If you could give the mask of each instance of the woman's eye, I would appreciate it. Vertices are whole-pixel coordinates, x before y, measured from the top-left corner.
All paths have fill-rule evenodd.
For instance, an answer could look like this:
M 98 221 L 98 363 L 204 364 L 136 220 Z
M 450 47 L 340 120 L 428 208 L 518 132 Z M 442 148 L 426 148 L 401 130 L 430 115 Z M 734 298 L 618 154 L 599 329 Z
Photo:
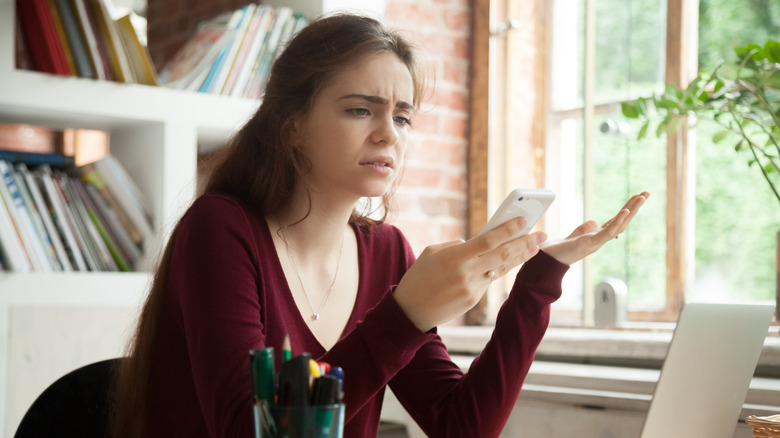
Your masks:
M 370 114 L 368 110 L 364 108 L 352 108 L 354 109 L 349 109 L 348 111 L 357 116 L 362 117 L 368 116 Z
M 398 116 L 394 117 L 395 122 L 401 125 L 405 125 L 407 126 L 411 125 L 411 121 L 409 118 L 401 116 Z

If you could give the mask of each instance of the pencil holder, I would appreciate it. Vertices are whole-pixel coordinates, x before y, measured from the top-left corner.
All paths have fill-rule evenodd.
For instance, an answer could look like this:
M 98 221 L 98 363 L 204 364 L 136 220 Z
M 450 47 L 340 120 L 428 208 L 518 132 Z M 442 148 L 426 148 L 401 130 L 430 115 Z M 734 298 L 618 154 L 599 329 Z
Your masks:
M 265 404 L 255 405 L 258 434 L 259 438 L 339 438 L 343 437 L 344 417 L 344 404 L 301 406 L 269 406 Z

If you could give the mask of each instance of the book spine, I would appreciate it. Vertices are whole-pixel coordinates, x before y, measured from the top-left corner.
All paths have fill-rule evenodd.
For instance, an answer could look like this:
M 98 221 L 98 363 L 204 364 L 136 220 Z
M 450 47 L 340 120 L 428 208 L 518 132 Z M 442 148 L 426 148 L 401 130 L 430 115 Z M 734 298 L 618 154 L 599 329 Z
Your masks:
M 55 171 L 52 175 L 52 181 L 54 185 L 56 193 L 61 203 L 64 217 L 74 237 L 76 244 L 80 251 L 89 271 L 98 271 L 100 270 L 94 250 L 88 240 L 83 227 L 83 224 L 78 216 L 74 212 L 75 207 L 71 199 L 66 192 L 60 173 Z
M 86 43 L 81 34 L 78 21 L 73 8 L 69 0 L 56 0 L 56 2 L 63 25 L 73 56 L 78 72 L 78 76 L 88 78 L 96 78 L 96 74 L 89 55 Z
M 94 69 L 95 77 L 97 79 L 103 80 L 107 79 L 106 74 L 106 70 L 101 57 L 96 36 L 86 9 L 86 6 L 83 0 L 70 0 L 76 17 L 83 40 L 86 45 L 86 49 L 91 63 Z
M 58 36 L 54 21 L 48 6 L 47 0 L 17 0 L 16 3 L 20 26 L 29 57 L 33 68 L 38 71 L 66 76 L 70 74 L 64 50 Z
M 130 237 L 129 233 L 122 225 L 116 214 L 110 206 L 106 203 L 93 184 L 82 185 L 86 193 L 86 197 L 91 203 L 91 207 L 105 226 L 106 230 L 120 249 L 128 263 L 134 266 L 142 255 L 140 249 Z
M 52 212 L 52 216 L 60 234 L 75 270 L 82 271 L 87 271 L 88 269 L 86 262 L 77 242 L 74 232 L 64 209 L 64 202 L 58 192 L 53 181 L 51 169 L 48 166 L 44 165 L 38 168 L 40 180 L 44 186 L 49 207 Z
M 218 75 L 220 70 L 223 68 L 223 64 L 227 62 L 228 53 L 230 52 L 233 42 L 237 36 L 237 28 L 243 15 L 243 10 L 241 9 L 234 12 L 227 26 L 231 41 L 226 43 L 221 50 L 205 79 L 202 84 L 199 90 L 201 92 L 207 93 L 214 88 L 214 84 Z
M 70 76 L 78 76 L 78 71 L 75 63 L 70 45 L 68 41 L 59 11 L 57 8 L 55 0 L 47 0 L 48 7 L 53 19 L 58 38 L 63 49 L 65 58 L 67 63 Z
M 59 265 L 63 271 L 68 272 L 72 271 L 73 269 L 57 229 L 52 220 L 51 214 L 42 194 L 38 181 L 35 177 L 23 163 L 19 163 L 17 168 L 23 176 L 27 184 L 28 189 L 40 213 L 41 220 L 48 235 L 56 254 Z
M 75 158 L 70 156 L 54 153 L 35 153 L 0 150 L 0 160 L 7 161 L 13 163 L 24 163 L 31 166 L 44 164 L 57 167 L 72 167 L 75 163 Z
M 253 38 L 247 59 L 243 63 L 241 70 L 234 86 L 230 91 L 230 95 L 235 97 L 242 96 L 249 78 L 252 69 L 261 51 L 262 45 L 266 37 L 270 23 L 272 22 L 276 13 L 275 9 L 268 6 L 260 6 L 262 10 L 258 29 L 253 36 Z
M 28 272 L 32 270 L 32 266 L 20 238 L 16 224 L 11 216 L 11 209 L 13 205 L 7 204 L 4 197 L 0 195 L 0 248 L 3 254 L 4 268 L 12 271 L 21 272 Z M 0 184 L 4 184 L 1 180 Z
M 23 245 L 30 260 L 33 270 L 46 272 L 51 271 L 51 267 L 47 262 L 43 250 L 38 241 L 32 228 L 31 220 L 28 215 L 23 201 L 19 193 L 10 171 L 10 165 L 4 161 L 0 161 L 0 176 L 3 180 L 0 186 L 0 194 L 4 199 L 6 204 L 9 208 L 10 215 L 15 223 Z
M 51 240 L 42 221 L 41 214 L 36 204 L 33 199 L 21 169 L 15 167 L 10 170 L 18 191 L 24 203 L 27 213 L 31 220 L 32 227 L 36 238 L 42 248 L 45 257 L 51 267 L 51 271 L 61 271 L 62 269 Z

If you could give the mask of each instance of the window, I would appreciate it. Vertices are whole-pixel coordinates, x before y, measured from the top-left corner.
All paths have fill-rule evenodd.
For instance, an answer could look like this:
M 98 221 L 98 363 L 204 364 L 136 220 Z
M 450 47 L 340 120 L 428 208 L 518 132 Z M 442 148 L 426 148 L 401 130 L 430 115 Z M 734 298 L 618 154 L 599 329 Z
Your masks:
M 636 141 L 637 127 L 622 117 L 619 102 L 662 91 L 668 81 L 683 85 L 695 76 L 699 64 L 709 67 L 720 57 L 733 56 L 733 47 L 749 42 L 762 43 L 768 36 L 780 37 L 780 0 L 557 0 L 529 2 L 498 0 L 490 3 L 492 16 L 489 160 L 487 210 L 492 211 L 512 187 L 531 184 L 548 186 L 559 195 L 543 224 L 551 236 L 564 236 L 587 218 L 603 221 L 614 215 L 631 194 L 648 189 L 653 195 L 627 232 L 584 262 L 574 265 L 564 281 L 565 296 L 553 307 L 553 318 L 560 323 L 592 322 L 595 286 L 603 282 L 624 287 L 631 320 L 674 320 L 684 300 L 737 301 L 773 301 L 775 297 L 775 233 L 780 230 L 778 203 L 756 169 L 748 168 L 747 159 L 726 146 L 712 143 L 712 128 L 703 123 L 680 134 Z

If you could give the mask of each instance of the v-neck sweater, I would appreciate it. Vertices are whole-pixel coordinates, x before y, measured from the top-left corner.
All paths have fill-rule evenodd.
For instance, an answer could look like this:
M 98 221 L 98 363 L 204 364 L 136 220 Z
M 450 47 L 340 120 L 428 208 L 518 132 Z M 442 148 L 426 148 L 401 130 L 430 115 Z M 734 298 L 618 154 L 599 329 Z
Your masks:
M 492 337 L 465 374 L 453 361 L 435 329 L 425 333 L 418 329 L 396 302 L 392 292 L 416 257 L 402 233 L 392 225 L 353 226 L 358 246 L 359 280 L 355 305 L 339 341 L 327 352 L 307 326 L 292 297 L 265 218 L 227 194 L 206 194 L 197 199 L 183 216 L 173 238 L 173 251 L 155 332 L 145 437 L 252 437 L 254 433 L 249 364 L 249 350 L 274 346 L 278 370 L 284 334 L 290 335 L 293 357 L 307 351 L 314 359 L 344 368 L 345 437 L 376 437 L 385 389 L 389 385 L 400 402 L 430 437 L 498 437 L 511 412 L 536 351 L 549 322 L 549 306 L 561 295 L 561 280 L 568 267 L 541 251 L 519 270 L 512 291 L 499 312 Z

